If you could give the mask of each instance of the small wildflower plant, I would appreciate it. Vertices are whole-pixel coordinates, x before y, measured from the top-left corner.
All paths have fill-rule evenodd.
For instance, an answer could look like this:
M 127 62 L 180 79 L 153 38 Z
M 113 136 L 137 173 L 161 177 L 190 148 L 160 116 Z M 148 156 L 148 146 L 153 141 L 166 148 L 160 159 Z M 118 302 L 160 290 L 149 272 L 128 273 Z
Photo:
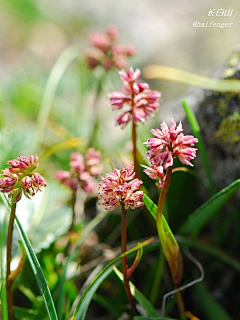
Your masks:
M 13 139 L 12 148 L 1 143 L 0 158 L 4 164 L 9 159 L 7 168 L 3 169 L 0 178 L 0 258 L 0 316 L 5 320 L 31 319 L 72 320 L 91 318 L 97 319 L 181 319 L 200 319 L 191 313 L 200 313 L 201 320 L 206 318 L 205 305 L 195 307 L 194 302 L 202 303 L 202 292 L 193 295 L 191 291 L 181 291 L 204 279 L 202 264 L 194 258 L 189 259 L 200 269 L 201 277 L 186 284 L 192 276 L 192 270 L 182 253 L 182 246 L 192 247 L 197 251 L 201 261 L 208 254 L 234 269 L 236 279 L 240 269 L 239 262 L 220 246 L 229 236 L 229 230 L 237 229 L 237 223 L 230 229 L 231 217 L 234 213 L 231 207 L 226 225 L 220 229 L 218 223 L 210 221 L 213 216 L 240 187 L 240 178 L 216 193 L 200 128 L 192 111 L 183 103 L 193 134 L 185 134 L 184 121 L 177 123 L 173 118 L 170 123 L 160 122 L 158 113 L 162 92 L 153 89 L 156 83 L 149 84 L 141 79 L 142 74 L 139 68 L 129 66 L 129 60 L 135 53 L 134 45 L 123 45 L 119 42 L 120 32 L 116 27 L 110 27 L 103 33 L 93 32 L 89 38 L 89 47 L 81 57 L 76 73 L 81 85 L 76 109 L 69 101 L 66 107 L 69 118 L 61 115 L 62 109 L 56 104 L 53 112 L 49 112 L 58 83 L 66 68 L 79 56 L 79 49 L 67 48 L 59 58 L 51 71 L 42 99 L 36 132 L 36 143 L 31 141 L 32 154 L 36 152 L 40 155 L 20 156 L 14 159 L 16 155 L 25 153 L 16 129 L 17 140 L 8 137 L 7 144 Z M 22 227 L 22 216 L 32 211 L 23 202 L 24 197 L 32 201 L 34 209 L 33 228 L 27 228 L 34 232 L 30 240 Z M 21 252 L 18 262 L 12 257 L 13 233 L 15 224 L 21 239 L 20 246 L 26 253 Z M 193 167 L 199 148 L 208 183 L 198 173 L 198 165 Z M 177 307 L 167 308 L 169 315 L 165 316 L 165 303 L 168 296 L 175 296 Z M 108 125 L 112 118 L 101 114 L 100 103 L 110 113 L 116 114 L 115 125 Z M 126 297 L 113 277 L 106 278 L 113 270 L 124 284 Z M 193 192 L 198 188 L 197 180 L 202 182 L 202 189 L 209 183 L 205 191 L 201 189 L 201 196 L 188 194 L 189 190 Z M 50 194 L 44 193 L 42 202 L 33 196 L 47 186 Z M 215 300 L 216 319 L 220 319 L 225 312 Z M 197 209 L 196 205 L 209 190 L 211 198 Z M 154 127 L 149 132 L 143 124 L 153 117 Z M 32 282 L 32 277 L 28 277 L 29 265 L 32 269 L 39 288 Z M 217 269 L 206 266 L 208 280 L 211 284 L 212 271 Z M 121 143 L 124 130 L 129 134 L 125 142 L 126 149 Z M 221 79 L 218 88 L 230 88 L 234 80 L 226 86 Z M 123 85 L 116 90 L 115 81 L 119 76 Z M 44 177 L 38 172 L 39 160 L 44 168 Z M 229 289 L 224 285 L 221 292 L 224 298 Z M 203 287 L 209 304 L 211 294 Z M 32 240 L 36 233 L 35 242 L 40 242 L 37 250 Z M 188 301 L 188 307 L 195 310 L 186 311 L 184 301 Z M 53 193 L 59 193 L 61 199 L 55 200 Z M 171 230 L 168 220 L 172 223 L 177 236 Z M 167 67 L 159 68 L 169 76 Z M 121 273 L 115 266 L 121 261 Z M 83 108 L 88 110 L 88 117 L 84 117 Z M 5 134 L 0 120 L 1 137 Z M 100 294 L 95 293 L 104 281 Z M 178 177 L 179 171 L 183 171 L 182 180 Z M 167 262 L 167 271 L 164 267 L 164 257 Z M 203 229 L 203 237 L 196 238 Z M 18 266 L 13 271 L 12 261 Z M 148 246 L 148 252 L 143 252 L 144 246 Z M 146 67 L 142 75 L 147 78 Z M 215 86 L 217 80 L 208 82 Z M 108 129 L 118 131 L 118 136 Z M 23 133 L 26 138 L 29 143 L 29 135 Z M 72 216 L 69 227 L 69 211 Z M 29 264 L 24 263 L 26 254 Z M 104 147 L 107 138 L 108 148 Z M 163 114 L 165 105 L 161 104 Z M 94 307 L 101 304 L 101 309 Z M 211 244 L 217 238 L 216 244 Z M 35 248 L 39 254 L 34 253 Z

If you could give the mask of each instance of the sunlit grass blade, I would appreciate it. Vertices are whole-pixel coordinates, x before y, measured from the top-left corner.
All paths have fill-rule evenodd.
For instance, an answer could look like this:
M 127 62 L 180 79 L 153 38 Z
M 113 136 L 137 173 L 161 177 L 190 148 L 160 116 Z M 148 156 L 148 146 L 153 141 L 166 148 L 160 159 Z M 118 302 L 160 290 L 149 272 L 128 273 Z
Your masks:
M 74 138 L 71 138 L 57 143 L 52 146 L 47 150 L 40 156 L 40 161 L 44 161 L 45 160 L 53 154 L 54 154 L 60 151 L 67 149 L 78 147 L 79 145 L 83 145 L 85 142 L 86 141 L 82 138 L 78 137 Z
M 50 320 L 58 320 L 58 319 L 55 308 L 50 291 L 47 284 L 46 280 L 44 276 L 40 265 L 29 240 L 18 219 L 17 215 L 16 213 L 15 221 L 15 225 L 19 234 L 23 246 L 32 269 L 38 285 L 46 307 L 48 315 Z M 4 203 L 7 207 L 8 210 L 10 205 L 7 198 L 5 194 L 0 193 L 1 198 L 2 198 Z
M 132 294 L 138 302 L 144 309 L 145 310 L 147 315 L 151 317 L 158 317 L 158 314 L 156 310 L 152 305 L 148 299 L 136 288 L 132 282 L 129 282 L 130 288 Z M 114 271 L 118 277 L 122 282 L 124 281 L 123 276 L 123 275 L 117 268 L 113 266 Z
M 67 270 L 71 262 L 75 259 L 79 252 L 79 247 L 87 236 L 91 233 L 94 228 L 108 215 L 108 211 L 107 211 L 100 213 L 90 222 L 88 224 L 82 231 L 80 235 L 78 240 L 76 242 L 74 248 L 70 254 L 63 269 L 63 272 L 60 279 L 57 291 L 57 295 L 58 297 L 56 302 L 56 306 L 57 312 L 59 319 L 62 319 L 63 314 L 64 302 L 64 289 L 66 278 Z
M 54 98 L 58 85 L 68 67 L 72 62 L 74 60 L 79 57 L 80 54 L 76 47 L 70 46 L 65 49 L 59 57 L 52 68 L 47 81 L 45 89 L 41 106 L 39 112 L 37 121 L 36 134 L 36 144 L 38 149 L 41 143 L 43 138 L 43 134 L 46 126 L 48 117 Z
M 214 91 L 223 92 L 240 92 L 240 80 L 220 80 L 201 76 L 188 72 L 178 69 L 170 67 L 157 65 L 151 65 L 145 67 L 143 71 L 144 77 L 148 79 L 159 79 L 175 81 L 202 88 Z
M 228 200 L 240 187 L 240 179 L 237 180 L 236 180 L 228 186 L 224 188 L 213 196 L 207 201 L 203 204 L 190 215 L 183 227 L 182 231 L 185 233 L 192 233 L 196 237 L 201 230 L 207 223 L 218 211 Z
M 136 251 L 142 246 L 143 247 L 151 243 L 153 239 L 149 239 L 137 245 L 136 246 L 115 258 L 105 265 L 105 266 L 98 274 L 94 279 L 84 291 L 82 294 L 77 306 L 74 311 L 73 316 L 69 319 L 74 320 L 84 320 L 87 312 L 88 307 L 96 291 L 101 284 L 113 270 L 111 267 L 120 260 L 124 256 Z
M 198 147 L 202 160 L 203 164 L 209 184 L 209 191 L 212 196 L 215 192 L 215 188 L 213 183 L 211 171 L 209 163 L 207 154 L 203 140 L 200 127 L 196 117 L 194 113 L 188 105 L 186 101 L 182 99 L 182 104 L 186 114 L 187 118 L 192 130 L 194 135 L 198 140 L 197 149 Z
M 3 254 L 4 256 L 4 251 L 6 240 L 6 229 L 7 225 L 6 220 L 6 216 L 3 221 L 1 232 L 1 236 L 0 241 L 1 241 L 0 246 L 0 256 L 1 260 L 0 265 L 1 270 L 0 273 L 1 278 L 0 285 L 0 290 L 1 304 L 2 320 L 8 320 L 7 298 L 6 295 L 5 275 L 5 266 L 4 264 L 5 260 Z
M 207 319 L 210 320 L 214 320 L 218 319 L 225 320 L 231 320 L 233 319 L 223 308 L 209 292 L 203 283 L 199 283 L 194 289 L 195 294 L 198 299 L 199 303 L 202 308 L 201 308 L 205 314 Z

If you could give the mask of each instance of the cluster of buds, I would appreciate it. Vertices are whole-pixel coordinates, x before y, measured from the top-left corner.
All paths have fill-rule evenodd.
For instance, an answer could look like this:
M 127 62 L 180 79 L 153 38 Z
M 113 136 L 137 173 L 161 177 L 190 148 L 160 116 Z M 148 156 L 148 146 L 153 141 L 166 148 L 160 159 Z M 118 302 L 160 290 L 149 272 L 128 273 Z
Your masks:
M 134 46 L 130 45 L 118 45 L 114 43 L 119 36 L 119 31 L 114 27 L 110 27 L 112 28 L 107 29 L 106 34 L 92 33 L 90 36 L 90 44 L 94 47 L 87 50 L 86 55 L 86 59 L 89 66 L 92 69 L 100 65 L 107 70 L 112 69 L 110 68 L 115 68 L 119 69 L 126 68 L 128 64 L 127 57 L 132 56 L 135 52 Z
M 127 106 L 127 110 L 121 113 L 116 119 L 116 123 L 124 128 L 131 120 L 136 123 L 140 121 L 143 123 L 148 116 L 152 116 L 159 106 L 159 101 L 161 97 L 161 93 L 158 91 L 150 91 L 148 83 L 138 82 L 137 81 L 140 77 L 141 73 L 139 69 L 134 70 L 131 67 L 128 72 L 123 71 L 119 72 L 121 80 L 123 81 L 124 86 L 121 91 L 115 91 L 110 94 L 110 104 L 113 108 L 115 110 L 123 109 L 124 106 Z
M 135 175 L 134 168 L 129 169 L 125 168 L 120 170 L 116 169 L 111 173 L 107 174 L 101 181 L 99 185 L 99 204 L 105 206 L 105 209 L 111 211 L 117 207 L 123 204 L 126 209 L 135 209 L 144 205 L 143 200 L 143 191 L 137 191 L 142 183 L 142 181 L 138 179 L 134 179 Z
M 74 193 L 80 188 L 89 193 L 93 193 L 96 189 L 96 184 L 93 178 L 97 178 L 102 172 L 102 167 L 100 164 L 100 159 L 101 155 L 100 151 L 97 151 L 93 148 L 89 148 L 84 156 L 78 152 L 72 153 L 70 157 L 70 171 L 57 171 L 55 174 L 55 179 L 60 180 L 61 183 L 71 188 Z
M 193 135 L 184 135 L 182 126 L 181 121 L 177 127 L 175 120 L 172 120 L 169 128 L 164 121 L 161 125 L 161 129 L 152 129 L 151 132 L 155 138 L 149 138 L 145 144 L 150 148 L 147 152 L 147 157 L 151 163 L 151 167 L 145 167 L 144 171 L 150 178 L 155 179 L 159 179 L 158 187 L 161 188 L 165 180 L 164 168 L 166 171 L 166 169 L 173 166 L 174 159 L 178 157 L 181 163 L 186 165 L 193 166 L 193 164 L 189 161 L 196 157 L 196 150 L 198 149 L 191 147 L 199 141 Z
M 40 191 L 42 187 L 46 187 L 46 180 L 38 173 L 31 173 L 39 164 L 39 160 L 37 155 L 28 157 L 22 156 L 17 157 L 17 159 L 11 160 L 6 163 L 12 167 L 7 168 L 2 171 L 3 178 L 0 178 L 0 191 L 8 194 L 8 196 L 12 201 L 17 202 L 21 199 L 22 191 L 27 198 L 35 195 L 39 191 Z

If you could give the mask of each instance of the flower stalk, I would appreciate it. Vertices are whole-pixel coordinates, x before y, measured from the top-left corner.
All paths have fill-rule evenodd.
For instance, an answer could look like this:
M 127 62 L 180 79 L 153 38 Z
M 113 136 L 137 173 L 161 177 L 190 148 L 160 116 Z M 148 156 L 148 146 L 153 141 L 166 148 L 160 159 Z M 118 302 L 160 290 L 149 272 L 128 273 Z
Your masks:
M 12 241 L 13 227 L 15 216 L 16 208 L 16 204 L 15 200 L 12 204 L 11 209 L 8 227 L 7 240 L 7 247 L 6 258 L 7 262 L 6 271 L 6 286 L 7 296 L 8 314 L 9 320 L 13 320 L 13 301 L 12 294 L 11 290 L 12 282 L 10 278 L 10 274 L 11 272 L 10 267 L 12 255 Z
M 127 256 L 124 256 L 122 259 L 122 270 L 124 277 L 124 285 L 126 293 L 132 309 L 134 315 L 138 315 L 134 299 L 131 293 L 129 285 L 128 272 L 127 260 Z M 127 250 L 127 212 L 125 208 L 124 209 L 124 204 L 121 205 L 122 210 L 121 215 L 121 253 L 125 253 Z
M 173 167 L 168 167 L 166 174 L 165 181 L 163 185 L 161 193 L 159 198 L 156 219 L 157 228 L 162 247 L 170 269 L 172 278 L 174 285 L 175 289 L 178 289 L 182 278 L 182 272 L 183 268 L 182 263 L 182 256 L 178 245 L 176 241 L 171 241 L 174 239 L 170 239 L 164 229 L 162 218 L 164 206 L 171 180 Z M 183 301 L 181 291 L 177 291 L 175 295 L 178 307 L 180 318 L 182 320 L 186 320 L 185 313 L 184 303 Z

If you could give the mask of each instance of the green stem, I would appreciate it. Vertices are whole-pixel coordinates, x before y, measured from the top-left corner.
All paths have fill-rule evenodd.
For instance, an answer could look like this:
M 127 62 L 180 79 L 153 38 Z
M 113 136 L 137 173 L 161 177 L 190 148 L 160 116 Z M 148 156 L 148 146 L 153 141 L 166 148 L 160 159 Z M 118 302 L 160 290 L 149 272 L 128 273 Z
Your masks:
M 124 277 L 124 284 L 126 293 L 128 298 L 134 315 L 137 315 L 138 313 L 136 309 L 135 302 L 130 290 L 129 284 L 129 280 L 127 274 L 127 256 L 123 256 L 125 257 L 122 257 L 122 270 Z M 122 204 L 121 224 L 121 252 L 122 254 L 126 252 L 127 250 L 127 213 L 125 207 L 124 209 L 124 204 Z
M 11 208 L 9 223 L 8 225 L 7 244 L 7 250 L 6 257 L 7 261 L 6 274 L 6 284 L 7 298 L 8 310 L 8 314 L 9 320 L 13 320 L 13 301 L 11 289 L 12 282 L 10 278 L 10 268 L 12 252 L 12 243 L 13 225 L 15 217 L 16 207 L 15 199 L 13 199 L 14 203 L 13 201 Z
M 165 233 L 163 229 L 163 225 L 162 220 L 164 206 L 171 180 L 173 167 L 169 167 L 167 170 L 166 174 L 166 178 L 162 188 L 162 190 L 159 198 L 157 210 L 156 219 L 157 228 L 160 240 Z M 185 314 L 184 305 L 181 292 L 180 291 L 175 293 L 175 295 L 178 307 L 180 318 L 182 320 L 186 320 Z M 168 261 L 175 289 L 178 289 L 178 284 L 175 283 L 173 271 Z M 165 239 L 162 240 L 165 241 Z

